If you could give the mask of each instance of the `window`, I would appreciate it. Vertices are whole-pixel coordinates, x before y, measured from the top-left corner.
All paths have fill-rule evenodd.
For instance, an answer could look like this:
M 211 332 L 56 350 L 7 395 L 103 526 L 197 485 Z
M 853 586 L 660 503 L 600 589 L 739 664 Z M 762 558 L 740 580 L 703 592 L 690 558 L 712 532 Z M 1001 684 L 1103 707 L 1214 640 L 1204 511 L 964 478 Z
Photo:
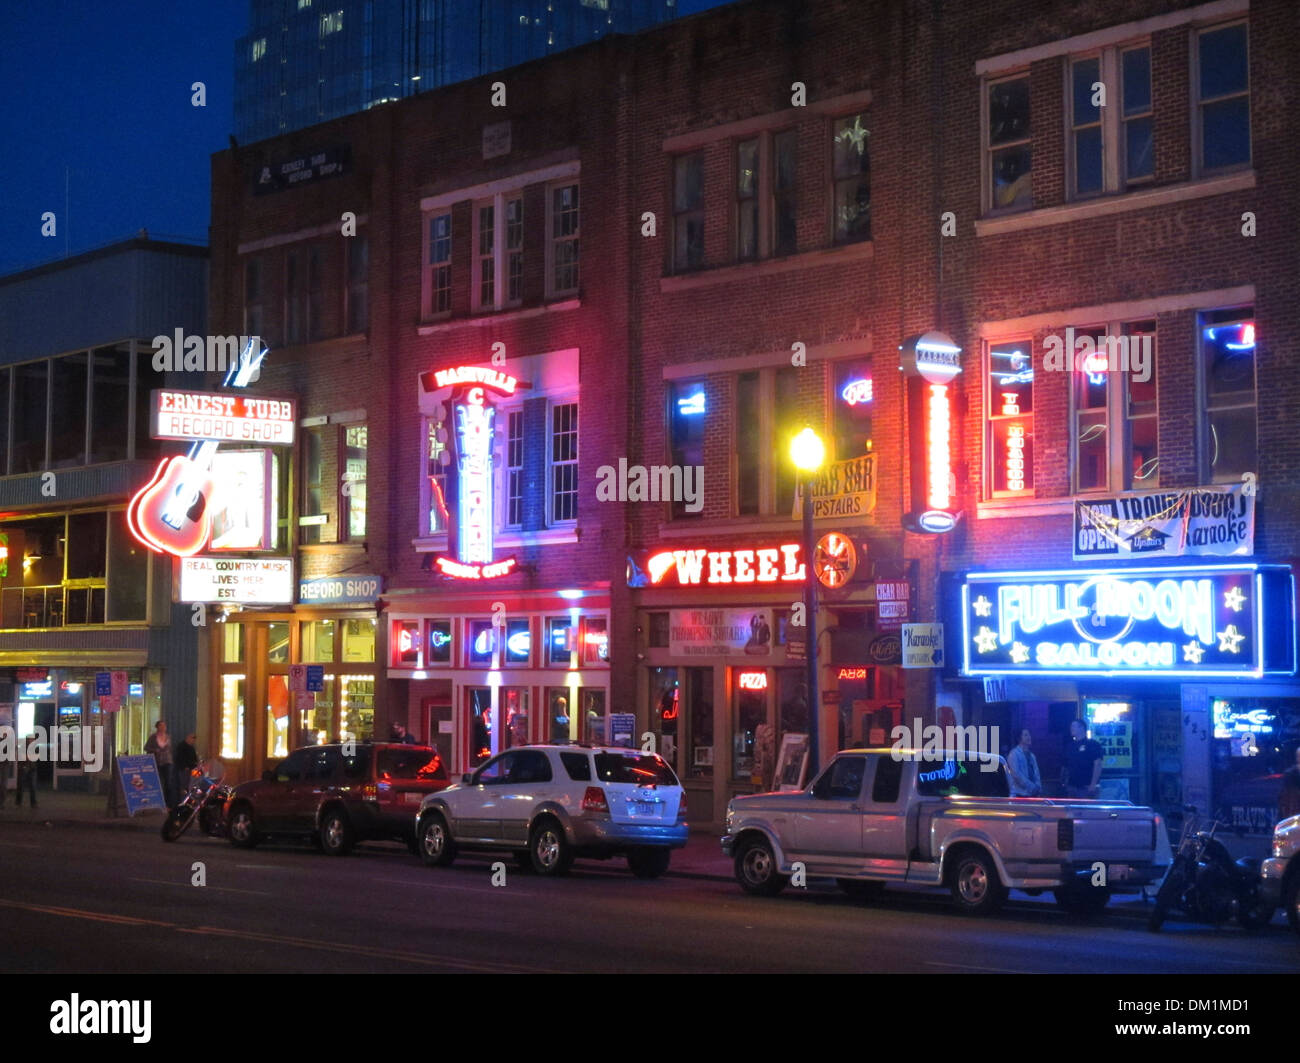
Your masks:
M 1018 209 L 1032 206 L 1032 155 L 1030 113 L 1030 84 L 1028 74 L 1023 74 L 1013 78 L 988 84 L 987 135 L 986 155 L 989 186 L 989 205 L 992 210 Z
M 800 427 L 798 400 L 798 368 L 781 367 L 739 374 L 736 379 L 736 396 L 734 418 L 735 478 L 735 506 L 738 515 L 765 514 L 791 515 L 793 509 L 796 472 L 789 454 L 790 441 Z
M 251 53 L 251 61 L 255 63 L 261 60 L 264 56 L 266 52 L 267 42 L 265 38 L 260 38 L 252 42 Z
M 496 641 L 494 624 L 489 620 L 472 620 L 468 622 L 467 655 L 469 666 L 491 665 Z
M 328 35 L 341 31 L 343 27 L 343 11 L 341 10 L 331 13 L 323 14 L 320 18 L 319 29 L 319 33 L 322 38 Z
M 786 255 L 795 253 L 797 249 L 796 203 L 797 132 L 792 129 L 773 135 L 773 250 L 776 255 Z
M 1257 470 L 1256 387 L 1256 341 L 1253 307 L 1203 314 L 1200 321 L 1200 374 L 1201 416 L 1200 422 L 1201 483 L 1241 482 L 1243 474 Z
M 93 352 L 91 414 L 91 446 L 89 460 L 91 464 L 122 460 L 128 457 L 129 429 L 129 415 L 131 400 L 130 348 L 126 343 L 117 346 L 98 348 Z M 0 380 L 0 451 L 4 446 L 5 424 L 2 418 L 7 416 L 7 379 Z M 0 453 L 0 469 L 4 456 Z
M 253 257 L 246 260 L 244 266 L 244 331 L 247 336 L 264 336 L 263 302 L 264 298 L 263 281 L 263 260 L 259 257 Z
M 290 345 L 303 343 L 306 336 L 307 295 L 306 286 L 306 273 L 302 259 L 302 251 L 292 250 L 287 253 L 285 263 L 285 342 Z
M 59 357 L 52 360 L 52 410 L 50 452 L 51 466 L 55 468 L 84 465 L 86 461 L 87 396 L 90 356 L 88 351 Z
M 523 256 L 523 200 L 519 194 L 499 194 L 492 200 L 475 204 L 474 309 L 479 310 L 493 310 L 516 304 L 522 300 Z
M 753 260 L 759 255 L 759 139 L 752 139 L 736 144 L 736 196 L 735 211 L 736 257 L 739 261 Z
M 505 634 L 505 645 L 504 660 L 506 664 L 517 665 L 526 665 L 530 663 L 532 646 L 530 621 L 526 618 L 507 619 Z
M 324 299 L 324 285 L 322 255 L 322 248 L 313 245 L 307 251 L 307 309 L 306 334 L 310 342 L 325 338 Z
M 448 471 L 452 461 L 447 424 L 444 420 L 430 417 L 425 420 L 425 476 L 426 520 L 422 534 L 431 535 L 446 533 L 449 527 L 449 514 L 447 504 Z
M 578 484 L 578 408 L 575 402 L 553 406 L 552 411 L 551 470 L 550 510 L 552 522 L 573 521 L 577 519 Z
M 344 468 L 341 486 L 340 527 L 345 530 L 347 540 L 362 541 L 366 536 L 367 468 L 368 430 L 366 425 L 349 425 L 344 428 Z
M 347 291 L 347 334 L 365 333 L 368 329 L 368 237 L 359 235 L 350 239 L 347 245 L 348 278 Z
M 428 218 L 428 266 L 426 280 L 429 294 L 426 298 L 426 311 L 429 316 L 451 312 L 451 213 L 445 212 Z
M 701 268 L 704 263 L 704 254 L 703 153 L 697 152 L 674 159 L 674 269 L 678 272 Z
M 866 758 L 858 756 L 840 756 L 819 777 L 813 787 L 813 796 L 822 799 L 852 801 L 858 799 L 861 794 L 865 771 Z
M 324 511 L 322 487 L 324 472 L 324 462 L 323 427 L 309 427 L 302 430 L 301 437 L 303 450 L 302 459 L 302 484 L 301 513 L 303 518 L 327 516 Z M 300 525 L 300 541 L 304 544 L 321 543 L 321 525 L 317 523 Z
M 836 244 L 850 243 L 870 239 L 870 181 L 868 139 L 869 131 L 864 124 L 864 113 L 835 120 L 832 124 L 833 239 Z
M 550 295 L 555 295 L 576 292 L 579 286 L 579 245 L 580 231 L 579 208 L 579 186 L 575 183 L 568 183 L 550 188 L 551 229 L 549 282 Z
M 1075 199 L 1121 191 L 1134 184 L 1148 180 L 1154 176 L 1151 70 L 1151 56 L 1149 44 L 1125 49 L 1108 48 L 1093 56 L 1076 58 L 1069 64 L 1069 90 L 1071 133 L 1069 198 Z
M 1137 490 L 1158 487 L 1158 472 L 1155 361 L 1155 321 L 1076 328 L 1072 368 L 1072 402 L 1074 422 L 1074 488 L 1076 492 Z
M 669 408 L 668 412 L 670 461 L 672 465 L 683 470 L 703 466 L 704 450 L 704 431 L 707 412 L 704 381 L 672 382 L 668 388 Z M 672 502 L 672 519 L 701 515 L 703 506 L 693 511 L 688 508 L 688 502 L 684 498 Z
M 1197 129 L 1196 153 L 1200 172 L 1211 172 L 1249 164 L 1251 160 L 1251 134 L 1250 130 L 1248 32 L 1245 22 L 1202 31 L 1197 34 L 1197 104 L 1195 114 Z
M 523 431 L 524 419 L 522 410 L 514 410 L 507 413 L 506 468 L 506 505 L 505 526 L 511 528 L 521 527 L 523 518 Z
M 13 451 L 10 471 L 15 474 L 40 471 L 46 467 L 47 421 L 47 391 L 49 375 L 49 361 L 43 360 L 15 366 L 13 370 Z
M 838 363 L 833 368 L 833 392 L 831 404 L 834 411 L 834 460 L 845 460 L 869 453 L 872 447 L 872 425 L 873 391 L 872 364 L 870 360 L 855 359 L 851 361 Z
M 547 664 L 567 667 L 571 661 L 571 652 L 574 648 L 575 627 L 569 617 L 551 617 L 546 619 L 547 643 Z
M 560 752 L 561 762 L 570 780 L 588 782 L 592 780 L 590 758 L 588 753 L 566 752 Z
M 1034 493 L 1033 448 L 1034 428 L 1033 405 L 1034 375 L 1031 339 L 1023 338 L 990 344 L 988 351 L 988 407 L 990 468 L 988 478 L 991 497 Z
M 450 619 L 436 619 L 427 622 L 428 641 L 425 659 L 427 665 L 446 665 L 451 663 L 452 657 L 452 624 Z

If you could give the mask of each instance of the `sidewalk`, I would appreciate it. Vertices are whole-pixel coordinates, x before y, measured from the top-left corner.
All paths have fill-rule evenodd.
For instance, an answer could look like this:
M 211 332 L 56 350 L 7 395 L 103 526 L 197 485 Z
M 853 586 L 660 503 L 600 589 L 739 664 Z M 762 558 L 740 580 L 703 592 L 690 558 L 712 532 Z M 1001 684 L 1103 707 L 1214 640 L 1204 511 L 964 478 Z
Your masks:
M 115 818 L 107 814 L 108 795 L 39 790 L 37 794 L 38 804 L 33 809 L 25 798 L 21 806 L 14 805 L 15 791 L 7 792 L 4 806 L 0 810 L 0 825 L 10 822 L 46 823 L 52 826 L 75 824 L 158 831 L 162 821 L 162 812 L 142 812 L 134 818 L 127 815 L 123 806 Z

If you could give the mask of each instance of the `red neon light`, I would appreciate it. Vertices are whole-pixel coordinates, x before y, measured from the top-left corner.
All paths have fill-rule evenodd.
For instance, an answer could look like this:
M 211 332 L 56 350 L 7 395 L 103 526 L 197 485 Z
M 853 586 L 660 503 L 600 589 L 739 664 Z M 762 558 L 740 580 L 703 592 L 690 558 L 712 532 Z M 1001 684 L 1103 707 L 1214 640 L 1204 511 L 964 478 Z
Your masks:
M 738 689 L 754 691 L 765 691 L 768 687 L 767 674 L 763 671 L 738 673 Z
M 794 543 L 768 548 L 733 550 L 680 549 L 656 553 L 649 558 L 646 566 L 651 584 L 674 583 L 679 586 L 802 582 L 805 578 L 805 566 L 799 562 L 800 544 Z M 674 573 L 676 578 L 669 580 L 669 573 Z
M 948 510 L 951 504 L 950 484 L 950 403 L 947 384 L 929 384 L 928 389 L 928 404 L 927 423 L 928 507 L 933 510 Z
M 460 366 L 421 375 L 426 390 L 435 390 L 469 384 L 482 386 L 505 395 L 513 395 L 520 385 L 516 378 L 491 368 L 468 366 Z
M 483 564 L 466 564 L 444 557 L 436 557 L 434 563 L 443 574 L 449 577 L 461 579 L 495 579 L 509 574 L 517 566 L 517 559 L 512 557 L 500 561 Z
M 1001 414 L 1007 416 L 1014 416 L 1020 414 L 1020 409 L 1017 392 L 1002 392 L 1003 403 L 1001 407 Z
M 446 505 L 445 498 L 441 485 L 436 477 L 429 476 L 433 497 L 445 524 L 449 522 L 450 518 L 448 509 Z
M 855 666 L 853 667 L 842 667 L 838 670 L 837 677 L 838 680 L 865 680 L 868 675 L 868 668 L 864 666 Z
M 197 553 L 208 539 L 210 528 L 208 501 L 212 488 L 211 473 L 186 456 L 175 456 L 163 460 L 150 480 L 130 500 L 126 514 L 128 528 L 139 542 L 155 552 L 184 557 Z

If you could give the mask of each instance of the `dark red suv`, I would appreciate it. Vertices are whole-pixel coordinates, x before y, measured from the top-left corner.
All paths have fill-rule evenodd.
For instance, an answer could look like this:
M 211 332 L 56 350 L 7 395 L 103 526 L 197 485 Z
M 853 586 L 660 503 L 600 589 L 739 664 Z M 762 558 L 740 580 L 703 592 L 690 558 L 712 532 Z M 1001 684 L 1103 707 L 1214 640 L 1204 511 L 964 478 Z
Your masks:
M 449 775 L 438 751 L 428 746 L 382 743 L 345 743 L 303 747 L 294 751 L 259 781 L 238 784 L 224 807 L 229 839 L 237 847 L 251 847 L 267 836 L 307 837 L 330 855 L 345 855 L 360 840 L 402 840 L 415 852 L 414 817 L 425 795 L 449 786 Z

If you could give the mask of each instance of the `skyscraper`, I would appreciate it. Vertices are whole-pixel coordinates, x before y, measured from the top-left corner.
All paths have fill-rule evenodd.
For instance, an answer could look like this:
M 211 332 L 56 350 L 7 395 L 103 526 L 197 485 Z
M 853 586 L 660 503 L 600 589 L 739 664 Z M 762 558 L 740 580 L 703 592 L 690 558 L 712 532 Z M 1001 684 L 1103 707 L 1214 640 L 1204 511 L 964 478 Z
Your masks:
M 596 39 L 606 34 L 638 31 L 676 15 L 676 0 L 251 0 L 250 32 L 236 43 L 235 133 L 241 141 L 252 142 L 371 107 L 376 104 L 509 67 Z

